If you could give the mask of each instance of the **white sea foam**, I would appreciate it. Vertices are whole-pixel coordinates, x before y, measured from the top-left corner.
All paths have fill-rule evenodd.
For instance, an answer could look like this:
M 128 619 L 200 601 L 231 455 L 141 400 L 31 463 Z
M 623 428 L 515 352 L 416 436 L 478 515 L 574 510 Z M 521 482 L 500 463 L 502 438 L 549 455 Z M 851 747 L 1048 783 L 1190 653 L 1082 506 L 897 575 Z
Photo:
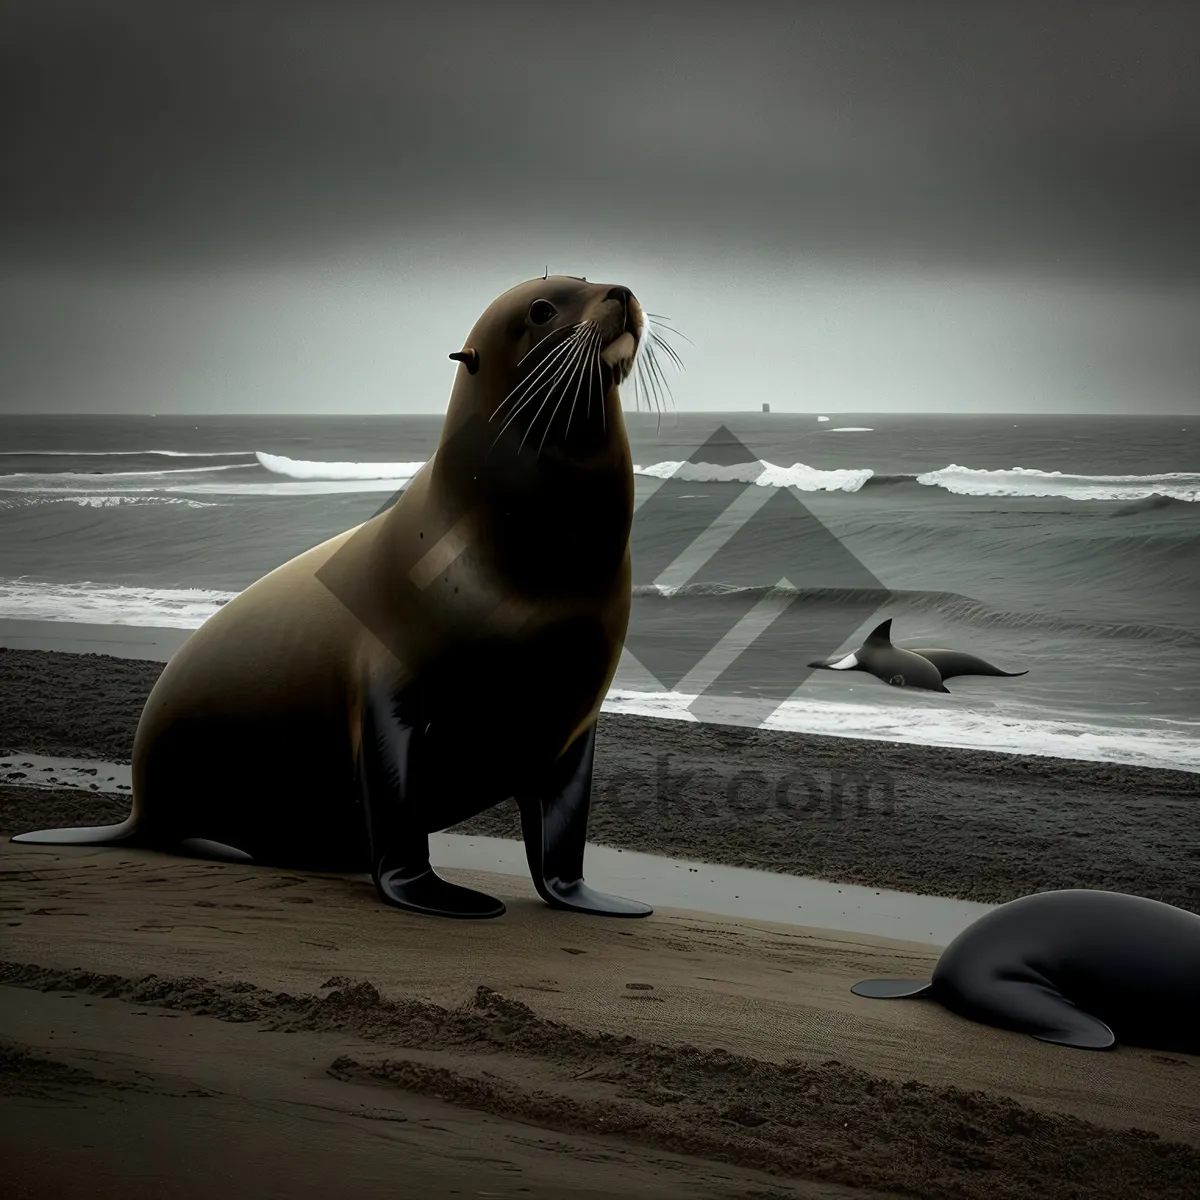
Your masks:
M 792 488 L 804 491 L 858 491 L 874 473 L 870 468 L 821 470 L 799 462 L 787 467 L 760 461 L 729 466 L 685 461 L 667 461 L 645 466 L 634 466 L 635 473 L 643 476 L 694 482 L 728 482 L 753 483 L 763 487 Z
M 82 507 L 98 508 L 159 506 L 172 505 L 198 509 L 221 506 L 218 502 L 196 500 L 191 498 L 150 494 L 130 495 L 111 493 L 60 493 L 47 490 L 43 492 L 14 492 L 8 495 L 0 495 L 0 510 L 5 510 L 35 506 L 72 504 Z
M 236 482 L 208 481 L 169 487 L 170 492 L 191 495 L 257 496 L 308 496 L 334 494 L 389 493 L 396 491 L 408 482 L 403 479 L 334 480 L 283 480 L 256 482 Z
M 1200 474 L 1179 472 L 1153 475 L 1082 475 L 1017 467 L 1006 470 L 979 470 L 953 464 L 945 468 L 917 475 L 917 482 L 924 485 L 940 487 L 955 494 L 1004 497 L 1053 497 L 1104 501 L 1137 500 L 1159 495 L 1192 502 L 1200 500 Z
M 993 711 L 982 713 L 959 707 L 923 705 L 860 705 L 822 700 L 787 700 L 762 724 L 765 729 L 920 745 L 930 745 L 1200 772 L 1200 722 L 1161 722 L 1161 729 L 1126 728 L 1049 719 L 1000 717 Z M 605 699 L 604 711 L 666 719 L 697 720 L 687 707 L 696 697 L 674 692 L 647 692 L 612 688 Z M 727 701 L 730 723 L 737 723 L 738 701 Z
M 184 629 L 195 629 L 237 593 L 199 588 L 154 588 L 86 582 L 70 583 L 53 583 L 23 578 L 0 580 L 0 617 L 58 622 Z
M 829 490 L 856 491 L 874 474 L 870 469 L 821 470 L 799 463 L 787 467 L 759 461 L 728 466 L 684 461 L 665 461 L 633 468 L 636 474 L 662 479 L 669 478 L 691 482 L 738 482 L 808 491 Z M 397 487 L 406 482 L 423 466 L 423 462 L 390 463 L 330 462 L 305 461 L 257 452 L 258 461 L 270 472 L 303 482 L 379 483 L 380 487 L 360 490 L 384 490 Z M 253 487 L 276 494 L 276 484 L 252 485 L 239 483 L 229 486 L 241 493 Z M 204 490 L 224 489 L 224 484 L 205 485 Z
M 835 427 L 827 432 L 874 432 L 873 428 L 869 427 Z
M 255 455 L 260 464 L 270 472 L 298 480 L 311 481 L 389 481 L 396 484 L 409 480 L 425 465 L 423 461 L 390 463 L 378 462 L 332 462 L 297 460 L 256 450 Z
M 139 450 L 60 450 L 31 449 L 0 451 L 0 456 L 102 457 L 134 457 L 142 455 L 149 455 L 170 457 L 207 458 L 245 457 L 246 451 L 231 451 L 217 452 L 162 449 Z

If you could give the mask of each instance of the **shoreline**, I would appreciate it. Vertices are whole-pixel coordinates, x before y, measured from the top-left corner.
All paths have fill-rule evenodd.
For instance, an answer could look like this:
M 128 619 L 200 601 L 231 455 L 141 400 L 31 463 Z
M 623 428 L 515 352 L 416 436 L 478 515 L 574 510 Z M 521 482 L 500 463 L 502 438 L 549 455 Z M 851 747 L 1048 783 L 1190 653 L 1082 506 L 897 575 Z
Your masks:
M 1182 737 L 1168 728 L 1181 723 L 1166 720 L 1141 726 L 1057 716 L 1052 713 L 995 713 L 989 737 L 980 733 L 985 718 L 971 707 L 971 695 L 960 695 L 967 707 L 928 707 L 929 695 L 911 695 L 898 705 L 894 689 L 878 689 L 869 703 L 852 697 L 825 681 L 801 702 L 795 697 L 781 705 L 761 726 L 767 731 L 810 737 L 997 754 L 1009 757 L 1183 771 L 1194 774 L 1200 787 L 1200 740 Z M 66 618 L 0 617 L 0 649 L 103 655 L 165 664 L 197 628 L 192 625 L 117 624 L 77 619 L 89 615 L 86 609 Z M 625 654 L 603 706 L 605 714 L 696 723 L 688 704 L 698 698 L 662 690 L 631 654 Z M 757 722 L 737 697 L 725 697 L 708 716 L 708 721 L 734 726 L 754 726 Z
M 1200 781 L 1190 772 L 741 728 L 603 713 L 600 721 L 589 841 L 615 849 L 981 903 L 1000 903 L 1034 891 L 1065 887 L 1095 887 L 1144 895 L 1200 912 L 1200 889 L 1194 849 L 1200 842 Z M 101 655 L 0 649 L 0 750 L 128 763 L 138 717 L 163 663 Z M 29 828 L 124 819 L 128 803 L 124 799 L 6 787 L 0 790 L 4 824 Z M 515 806 L 501 805 L 447 831 L 512 839 L 521 837 Z

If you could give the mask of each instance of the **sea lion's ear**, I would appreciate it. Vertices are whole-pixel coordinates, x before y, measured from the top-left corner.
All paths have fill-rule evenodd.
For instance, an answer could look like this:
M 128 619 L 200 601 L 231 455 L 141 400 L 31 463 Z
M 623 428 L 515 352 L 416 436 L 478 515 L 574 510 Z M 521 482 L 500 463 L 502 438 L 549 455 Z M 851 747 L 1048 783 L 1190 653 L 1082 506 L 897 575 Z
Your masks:
M 479 370 L 479 353 L 474 348 L 467 348 L 462 351 L 451 353 L 448 357 L 453 360 L 457 360 L 463 362 L 466 366 L 470 374 L 473 375 Z

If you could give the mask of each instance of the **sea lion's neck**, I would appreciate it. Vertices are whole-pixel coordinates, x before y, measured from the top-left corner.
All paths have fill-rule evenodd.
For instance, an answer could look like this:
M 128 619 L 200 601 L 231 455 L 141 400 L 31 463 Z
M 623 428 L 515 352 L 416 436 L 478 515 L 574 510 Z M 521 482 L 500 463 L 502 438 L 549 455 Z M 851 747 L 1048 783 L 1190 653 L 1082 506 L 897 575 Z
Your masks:
M 482 556 L 517 590 L 584 592 L 607 589 L 620 573 L 627 556 L 633 509 L 633 473 L 628 448 L 622 443 L 606 446 L 606 453 L 578 460 L 547 446 L 539 453 L 529 449 L 518 455 L 490 456 L 477 462 L 433 462 L 429 483 L 429 501 L 453 511 L 470 512 L 472 538 L 482 549 Z

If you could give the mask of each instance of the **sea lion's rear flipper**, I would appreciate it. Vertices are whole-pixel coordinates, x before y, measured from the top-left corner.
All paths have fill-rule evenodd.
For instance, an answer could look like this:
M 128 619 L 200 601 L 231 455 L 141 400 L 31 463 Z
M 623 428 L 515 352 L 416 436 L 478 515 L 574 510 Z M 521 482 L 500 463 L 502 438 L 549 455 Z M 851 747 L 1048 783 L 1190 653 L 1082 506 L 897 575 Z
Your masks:
M 902 979 L 868 979 L 855 984 L 851 989 L 854 994 L 868 998 L 883 999 L 910 998 L 929 994 L 932 985 L 930 980 Z
M 124 822 L 111 825 L 91 827 L 70 827 L 44 830 L 15 835 L 10 840 L 15 843 L 45 845 L 135 845 L 140 841 L 141 825 L 132 813 Z
M 1081 1009 L 1048 984 L 1017 979 L 973 978 L 969 986 L 953 988 L 957 993 L 947 1006 L 972 1020 L 1025 1033 L 1041 1041 L 1077 1048 L 1102 1050 L 1114 1047 L 1116 1039 L 1110 1027 L 1102 1021 Z
M 359 790 L 369 847 L 372 877 L 381 897 L 389 904 L 418 914 L 473 919 L 495 918 L 507 911 L 503 902 L 478 891 L 450 883 L 438 876 L 430 866 L 428 836 L 421 818 L 413 768 L 420 741 L 418 733 L 397 716 L 389 697 L 372 693 L 364 703 L 362 737 L 358 766 Z
M 583 881 L 583 861 L 590 802 L 595 745 L 595 725 L 577 739 L 555 764 L 538 790 L 517 797 L 531 878 L 540 897 L 553 907 L 604 916 L 634 917 L 647 916 L 654 910 L 641 902 L 596 892 Z
M 1110 1028 L 1102 1021 L 1075 1009 L 1071 1028 L 1058 1029 L 1044 1033 L 1033 1033 L 1032 1036 L 1045 1042 L 1076 1048 L 1104 1050 L 1112 1048 L 1116 1042 L 1115 1036 Z

